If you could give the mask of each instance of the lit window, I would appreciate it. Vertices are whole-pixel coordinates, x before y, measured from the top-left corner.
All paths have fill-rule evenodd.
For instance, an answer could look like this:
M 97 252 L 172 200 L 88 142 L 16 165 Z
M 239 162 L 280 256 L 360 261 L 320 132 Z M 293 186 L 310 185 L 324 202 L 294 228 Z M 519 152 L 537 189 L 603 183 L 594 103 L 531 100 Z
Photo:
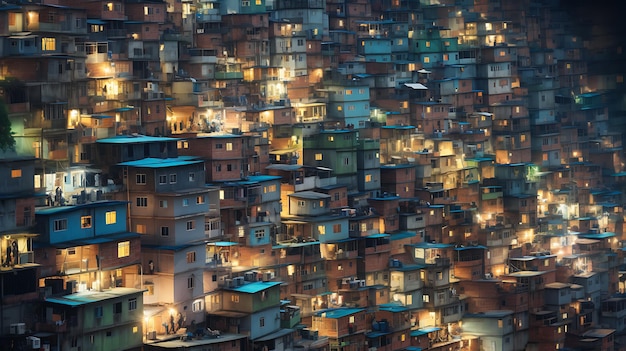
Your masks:
M 237 295 L 231 295 L 231 302 L 238 303 L 239 303 L 239 296 Z
M 502 319 L 498 319 L 498 328 L 503 328 L 503 321 Z
M 116 222 L 116 211 L 107 211 L 105 215 L 105 223 L 108 225 L 117 223 Z
M 123 242 L 119 242 L 118 245 L 118 258 L 127 257 L 130 255 L 130 241 L 125 241 Z
M 423 62 L 426 63 L 430 63 L 430 57 L 427 57 L 427 56 L 423 58 Z
M 337 224 L 333 225 L 333 233 L 340 233 L 341 231 L 341 224 Z
M 315 160 L 317 161 L 321 161 L 323 159 L 323 155 L 320 153 L 316 153 L 315 156 Z
M 145 224 L 136 224 L 136 232 L 140 234 L 146 234 L 147 230 L 147 228 Z
M 321 235 L 325 235 L 325 226 L 323 225 L 318 225 L 318 233 Z
M 232 151 L 233 149 L 233 144 L 229 142 L 230 143 L 226 143 L 226 150 L 228 151 Z
M 22 175 L 22 170 L 20 169 L 12 169 L 11 172 L 11 177 L 14 178 L 20 178 Z
M 365 177 L 365 182 L 368 183 L 372 181 L 372 176 L 371 174 L 367 174 Z
M 204 204 L 205 202 L 205 197 L 202 195 L 198 195 L 200 196 L 197 196 L 196 200 L 197 204 Z
M 42 38 L 41 41 L 41 49 L 44 51 L 55 51 L 56 49 L 56 39 L 54 38 Z
M 81 228 L 91 228 L 92 226 L 92 217 L 90 216 L 81 216 Z

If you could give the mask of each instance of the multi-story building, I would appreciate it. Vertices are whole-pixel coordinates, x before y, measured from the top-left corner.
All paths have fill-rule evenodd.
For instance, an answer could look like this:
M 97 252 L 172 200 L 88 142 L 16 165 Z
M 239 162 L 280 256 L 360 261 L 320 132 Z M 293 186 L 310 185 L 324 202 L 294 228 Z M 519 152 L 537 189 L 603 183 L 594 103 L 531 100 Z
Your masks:
M 144 282 L 141 272 L 141 243 L 138 233 L 127 232 L 128 204 L 123 201 L 96 201 L 72 206 L 55 206 L 37 209 L 36 217 L 40 234 L 38 247 L 35 252 L 40 259 L 41 265 L 39 286 L 43 288 L 42 301 L 45 311 L 39 315 L 36 329 L 42 332 L 54 332 L 58 334 L 58 340 L 49 343 L 60 349 L 74 347 L 92 347 L 103 350 L 112 348 L 141 349 L 145 329 L 143 311 Z
M 313 349 L 444 349 L 485 347 L 549 349 L 571 347 L 614 348 L 618 325 L 611 316 L 623 285 L 620 247 L 624 230 L 622 195 L 624 172 L 618 88 L 625 84 L 612 63 L 625 54 L 596 22 L 577 32 L 578 18 L 554 2 L 313 0 L 152 2 L 93 1 L 85 2 L 26 3 L 10 0 L 0 7 L 0 35 L 5 44 L 0 55 L 0 96 L 6 105 L 19 156 L 3 159 L 7 176 L 1 210 L 3 279 L 28 283 L 3 285 L 0 328 L 4 340 L 36 348 L 35 330 L 51 333 L 39 341 L 57 348 L 132 348 L 141 335 L 152 350 L 184 347 L 281 351 L 297 345 Z M 121 326 L 107 325 L 114 336 L 129 333 L 130 344 L 118 347 L 105 337 L 75 338 L 78 315 L 106 302 L 87 303 L 70 309 L 72 295 L 124 287 L 130 299 L 143 292 L 146 320 L 134 329 L 136 311 L 126 320 L 124 297 L 111 297 Z M 72 217 L 77 230 L 53 234 L 28 228 L 36 211 L 42 229 L 56 215 Z M 47 292 L 81 291 L 45 304 L 46 313 L 29 313 L 36 290 L 31 281 Z M 96 219 L 105 208 L 125 216 L 110 234 Z M 143 249 L 107 262 L 118 240 Z M 247 294 L 264 301 L 251 309 L 228 304 Z M 513 320 L 499 332 L 498 320 Z M 167 336 L 174 325 L 181 335 Z M 97 239 L 79 239 L 93 232 Z M 483 333 L 490 322 L 495 332 Z M 105 312 L 100 323 L 110 323 Z

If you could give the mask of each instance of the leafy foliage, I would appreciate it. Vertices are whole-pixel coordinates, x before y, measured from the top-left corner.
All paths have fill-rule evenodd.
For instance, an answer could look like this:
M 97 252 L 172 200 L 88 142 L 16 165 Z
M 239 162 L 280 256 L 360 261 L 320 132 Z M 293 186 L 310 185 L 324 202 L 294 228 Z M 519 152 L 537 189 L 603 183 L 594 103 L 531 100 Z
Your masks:
M 14 150 L 16 142 L 13 135 L 14 134 L 11 128 L 11 122 L 9 118 L 7 106 L 4 102 L 0 100 L 0 150 L 5 151 L 10 150 Z

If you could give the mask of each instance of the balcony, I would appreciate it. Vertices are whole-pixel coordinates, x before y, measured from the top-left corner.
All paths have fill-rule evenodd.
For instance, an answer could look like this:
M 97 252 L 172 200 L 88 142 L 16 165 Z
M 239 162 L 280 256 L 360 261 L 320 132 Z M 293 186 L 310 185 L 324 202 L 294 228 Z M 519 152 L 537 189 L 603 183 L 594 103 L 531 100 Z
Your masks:
M 243 72 L 225 72 L 221 71 L 223 72 L 215 72 L 215 79 L 229 80 L 232 79 L 243 79 Z

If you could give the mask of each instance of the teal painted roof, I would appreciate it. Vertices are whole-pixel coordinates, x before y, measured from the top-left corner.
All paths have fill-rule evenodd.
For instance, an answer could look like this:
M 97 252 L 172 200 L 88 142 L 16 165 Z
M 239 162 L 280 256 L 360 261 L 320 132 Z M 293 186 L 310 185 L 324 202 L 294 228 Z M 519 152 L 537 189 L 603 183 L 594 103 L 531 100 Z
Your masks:
M 368 239 L 386 238 L 390 236 L 390 234 L 383 233 L 379 233 L 377 234 L 373 234 L 365 237 Z
M 130 161 L 124 162 L 118 164 L 119 166 L 123 166 L 143 168 L 161 168 L 174 167 L 195 164 L 204 162 L 199 160 L 192 160 L 185 158 L 175 157 L 177 158 L 146 158 L 139 160 Z
M 399 169 L 410 168 L 414 168 L 415 166 L 414 164 L 410 164 L 406 163 L 408 164 L 385 164 L 380 166 L 381 169 Z
M 51 215 L 59 213 L 63 213 L 75 211 L 83 209 L 99 207 L 112 207 L 120 205 L 125 205 L 128 203 L 125 201 L 119 201 L 114 200 L 110 201 L 98 201 L 77 205 L 58 206 L 36 209 L 36 215 Z
M 207 245 L 210 246 L 226 247 L 229 246 L 235 246 L 240 245 L 236 242 L 223 241 L 220 241 L 216 242 L 208 242 Z
M 417 248 L 432 249 L 439 249 L 450 248 L 454 246 L 450 244 L 436 243 L 420 242 L 420 243 L 409 245 Z
M 131 144 L 142 143 L 157 142 L 174 141 L 181 140 L 178 138 L 164 137 L 160 137 L 141 135 L 119 135 L 114 137 L 99 139 L 96 141 L 97 143 L 112 144 Z
M 257 281 L 259 282 L 255 282 L 247 283 L 237 287 L 226 289 L 228 290 L 252 294 L 259 292 L 281 284 L 281 282 L 271 282 Z
M 90 290 L 57 297 L 48 297 L 44 300 L 47 302 L 69 306 L 81 306 L 121 297 L 142 293 L 143 290 L 131 288 L 115 288 L 110 290 L 100 291 Z
M 410 335 L 413 337 L 415 337 L 428 334 L 428 333 L 437 331 L 441 330 L 441 328 L 435 327 L 425 327 L 417 330 L 413 330 Z
M 392 271 L 407 272 L 418 270 L 427 267 L 427 265 L 423 264 L 412 264 L 406 265 L 408 264 L 404 264 L 400 267 L 390 267 L 391 272 Z
M 265 181 L 269 181 L 282 179 L 282 177 L 281 176 L 263 175 L 258 175 L 253 176 L 251 175 L 247 178 L 251 181 L 256 181 L 260 182 Z
M 583 234 L 579 235 L 579 237 L 589 239 L 603 239 L 613 237 L 617 236 L 616 235 L 616 234 L 612 232 L 601 232 L 603 233 L 591 234 Z
M 410 125 L 386 125 L 381 127 L 383 129 L 402 129 L 407 130 L 414 129 L 417 127 Z
M 362 308 L 337 308 L 339 309 L 326 310 L 322 312 L 320 312 L 316 315 L 326 318 L 329 318 L 336 319 L 348 316 L 359 312 L 364 311 L 364 309 Z
M 408 232 L 403 232 L 395 233 L 391 234 L 390 240 L 399 240 L 413 237 L 417 236 L 417 234 L 413 232 L 410 232 L 406 231 Z
M 389 303 L 387 304 L 383 304 L 379 305 L 379 310 L 383 311 L 396 312 L 401 312 L 408 311 L 408 308 L 402 305 Z

